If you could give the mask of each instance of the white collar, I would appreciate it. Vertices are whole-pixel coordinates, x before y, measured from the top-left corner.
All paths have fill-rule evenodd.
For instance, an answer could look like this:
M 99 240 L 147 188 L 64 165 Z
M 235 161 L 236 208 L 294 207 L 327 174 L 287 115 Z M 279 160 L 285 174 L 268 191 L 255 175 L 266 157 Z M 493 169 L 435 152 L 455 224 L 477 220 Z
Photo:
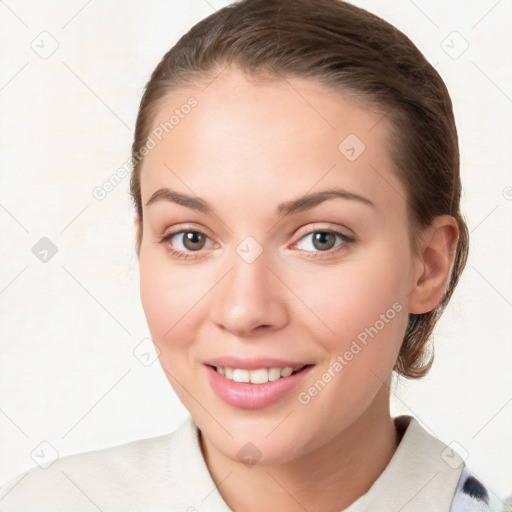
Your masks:
M 448 512 L 464 465 L 462 458 L 443 443 L 428 433 L 413 417 L 404 415 L 394 418 L 395 424 L 399 432 L 403 432 L 399 445 L 387 466 L 368 491 L 348 507 L 343 512 L 380 512 L 387 510 L 406 512 Z M 229 508 L 218 491 L 205 462 L 200 448 L 199 431 L 192 418 L 188 417 L 171 438 L 170 449 L 170 478 L 179 485 L 182 492 L 198 510 L 208 510 L 214 512 L 229 512 Z
M 398 447 L 385 469 L 367 492 L 347 508 L 344 512 L 381 512 L 385 509 L 403 512 L 448 512 L 450 508 L 464 464 L 463 460 L 457 453 L 426 431 L 414 417 L 405 415 L 394 418 L 398 432 L 404 432 Z

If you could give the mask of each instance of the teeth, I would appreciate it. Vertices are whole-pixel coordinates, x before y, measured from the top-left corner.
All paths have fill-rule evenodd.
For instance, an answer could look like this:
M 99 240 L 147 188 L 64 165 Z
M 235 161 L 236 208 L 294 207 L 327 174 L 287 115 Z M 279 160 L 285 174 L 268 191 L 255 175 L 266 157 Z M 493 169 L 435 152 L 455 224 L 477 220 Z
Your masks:
M 282 370 L 281 371 L 281 377 L 286 377 L 290 376 L 293 372 L 293 369 L 289 367 L 287 367 Z
M 245 382 L 245 383 L 249 382 L 250 373 L 248 370 L 240 369 L 234 369 L 233 372 L 233 381 L 238 382 Z
M 247 373 L 250 373 L 250 382 L 253 383 L 258 384 L 262 384 L 268 382 L 269 378 L 269 373 L 267 369 L 260 369 L 256 370 L 253 370 Z
M 279 368 L 275 367 L 269 368 L 262 368 L 254 370 L 236 369 L 225 367 L 216 367 L 217 372 L 221 375 L 225 376 L 227 379 L 242 383 L 264 384 L 270 381 L 272 382 L 284 377 L 288 377 L 297 370 L 302 367 L 293 368 L 291 367 Z
M 268 379 L 269 381 L 273 381 L 278 380 L 281 376 L 281 370 L 278 368 L 271 368 L 268 372 Z

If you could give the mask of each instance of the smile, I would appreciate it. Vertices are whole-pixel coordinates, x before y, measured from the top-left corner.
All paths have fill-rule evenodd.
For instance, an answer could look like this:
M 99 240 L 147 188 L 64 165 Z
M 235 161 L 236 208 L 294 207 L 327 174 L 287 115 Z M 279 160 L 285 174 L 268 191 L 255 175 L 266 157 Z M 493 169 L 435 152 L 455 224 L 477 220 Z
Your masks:
M 222 366 L 220 361 L 214 362 L 210 361 L 203 366 L 208 381 L 214 394 L 227 404 L 233 407 L 241 409 L 258 409 L 268 407 L 284 400 L 295 400 L 295 395 L 303 386 L 303 382 L 306 377 L 315 366 L 314 364 L 286 365 L 279 361 L 263 360 L 258 361 L 224 360 Z M 282 366 L 274 366 L 278 363 Z M 241 369 L 240 366 L 247 366 Z
M 267 368 L 261 368 L 253 370 L 216 366 L 217 373 L 232 381 L 241 383 L 264 384 L 268 382 L 273 382 L 290 376 L 304 367 L 302 366 L 294 368 L 290 367 L 281 368 L 277 367 Z

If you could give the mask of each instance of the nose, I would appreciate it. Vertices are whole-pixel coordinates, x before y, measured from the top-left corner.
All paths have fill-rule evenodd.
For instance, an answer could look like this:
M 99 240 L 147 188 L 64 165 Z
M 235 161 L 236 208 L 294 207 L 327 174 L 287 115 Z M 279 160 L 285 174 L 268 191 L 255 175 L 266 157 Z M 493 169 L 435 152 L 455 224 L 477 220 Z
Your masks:
M 231 261 L 231 270 L 219 284 L 213 298 L 210 314 L 213 322 L 221 329 L 227 331 L 239 337 L 252 337 L 264 331 L 271 331 L 281 329 L 289 320 L 289 312 L 286 305 L 286 289 L 276 276 L 274 270 L 268 268 L 270 264 L 264 252 L 254 261 L 248 262 L 236 253 Z

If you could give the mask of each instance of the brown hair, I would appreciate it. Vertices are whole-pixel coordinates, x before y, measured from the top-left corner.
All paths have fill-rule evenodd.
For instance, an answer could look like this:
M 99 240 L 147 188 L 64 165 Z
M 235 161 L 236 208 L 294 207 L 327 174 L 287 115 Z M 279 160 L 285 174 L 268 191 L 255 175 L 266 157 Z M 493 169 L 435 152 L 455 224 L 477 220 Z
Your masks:
M 294 76 L 313 79 L 328 85 L 355 100 L 378 109 L 389 120 L 392 127 L 390 154 L 399 177 L 406 191 L 412 246 L 416 243 L 416 235 L 439 215 L 448 214 L 456 219 L 459 229 L 459 239 L 453 268 L 444 298 L 434 310 L 423 314 L 410 314 L 408 326 L 394 370 L 403 376 L 417 378 L 424 376 L 432 366 L 433 352 L 428 352 L 428 342 L 437 321 L 451 297 L 467 259 L 469 237 L 467 227 L 460 210 L 461 185 L 460 181 L 458 140 L 450 96 L 442 79 L 408 37 L 386 21 L 360 8 L 339 0 L 243 0 L 221 9 L 199 22 L 168 51 L 158 64 L 146 86 L 140 105 L 132 148 L 131 193 L 138 217 L 142 220 L 140 177 L 142 162 L 141 151 L 146 143 L 161 101 L 172 91 L 186 84 L 197 84 L 199 80 L 213 80 L 227 65 L 234 64 L 249 75 L 276 78 Z M 137 237 L 136 248 L 139 253 L 142 236 L 142 222 Z

